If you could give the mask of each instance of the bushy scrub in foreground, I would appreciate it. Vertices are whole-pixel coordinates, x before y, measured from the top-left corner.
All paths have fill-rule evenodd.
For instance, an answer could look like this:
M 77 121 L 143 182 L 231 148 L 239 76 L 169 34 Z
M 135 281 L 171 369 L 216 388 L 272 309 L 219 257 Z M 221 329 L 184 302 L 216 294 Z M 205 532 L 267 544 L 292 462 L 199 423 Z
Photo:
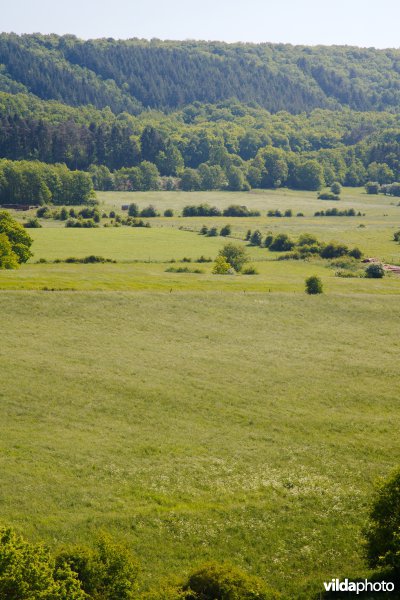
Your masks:
M 81 588 L 77 575 L 66 561 L 60 560 L 56 562 L 47 549 L 42 544 L 32 544 L 26 541 L 9 528 L 0 528 L 0 597 L 4 600 L 84 600 L 88 597 Z
M 373 568 L 383 568 L 392 570 L 398 576 L 400 576 L 400 469 L 398 469 L 377 489 L 375 498 L 372 504 L 369 517 L 369 525 L 365 533 L 366 541 L 366 554 L 369 565 Z

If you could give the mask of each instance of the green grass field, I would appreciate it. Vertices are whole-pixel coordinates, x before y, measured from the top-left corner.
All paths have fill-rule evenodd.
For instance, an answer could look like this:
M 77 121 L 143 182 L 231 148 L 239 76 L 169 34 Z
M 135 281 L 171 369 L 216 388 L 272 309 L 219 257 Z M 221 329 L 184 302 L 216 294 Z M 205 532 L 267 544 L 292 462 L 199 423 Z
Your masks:
M 128 544 L 142 562 L 142 589 L 157 588 L 162 580 L 182 576 L 207 559 L 228 560 L 261 577 L 282 592 L 284 599 L 312 599 L 327 579 L 369 575 L 361 552 L 361 535 L 376 480 L 400 463 L 400 425 L 398 414 L 399 293 L 400 277 L 393 276 L 378 280 L 338 278 L 324 262 L 280 261 L 266 249 L 248 249 L 259 275 L 212 276 L 210 263 L 187 265 L 205 270 L 202 274 L 166 273 L 170 259 L 214 257 L 225 240 L 178 229 L 227 219 L 175 219 L 152 219 L 152 229 L 126 228 L 67 229 L 54 222 L 32 231 L 34 258 L 18 270 L 0 272 L 1 367 L 0 418 L 1 522 L 13 525 L 32 539 L 43 539 L 54 549 L 67 542 L 90 541 L 103 528 Z M 238 237 L 248 228 L 299 233 L 318 231 L 319 238 L 342 240 L 380 258 L 400 263 L 400 246 L 390 239 L 399 223 L 400 209 L 383 196 L 371 198 L 357 190 L 344 193 L 343 202 L 367 214 L 361 218 L 315 218 L 310 215 L 322 206 L 313 193 L 265 192 L 246 194 L 137 194 L 128 194 L 129 201 L 175 208 L 204 201 L 220 206 L 238 202 L 267 211 L 275 200 L 282 208 L 302 209 L 306 216 L 288 219 L 228 219 Z M 35 263 L 40 258 L 51 260 L 97 254 L 119 261 L 115 264 Z M 313 298 L 304 294 L 304 279 L 315 272 L 324 282 L 325 294 Z M 126 195 L 99 194 L 108 207 L 127 202 Z

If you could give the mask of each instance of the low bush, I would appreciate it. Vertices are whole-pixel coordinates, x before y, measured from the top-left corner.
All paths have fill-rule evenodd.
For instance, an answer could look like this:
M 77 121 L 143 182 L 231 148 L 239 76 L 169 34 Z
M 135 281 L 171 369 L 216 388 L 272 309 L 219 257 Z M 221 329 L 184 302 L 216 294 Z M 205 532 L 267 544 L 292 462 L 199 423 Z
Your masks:
M 340 200 L 339 194 L 338 196 L 337 194 L 330 192 L 323 192 L 325 193 L 321 193 L 318 195 L 318 199 L 323 200 L 329 200 L 336 201 Z
M 314 295 L 323 293 L 323 286 L 322 282 L 320 278 L 316 276 L 310 276 L 310 277 L 306 279 L 305 283 L 306 289 L 306 293 L 310 295 Z
M 190 575 L 183 589 L 189 590 L 193 593 L 192 600 L 273 600 L 279 598 L 279 594 L 267 586 L 261 579 L 247 574 L 236 567 L 227 564 L 209 563 L 200 568 Z
M 23 226 L 26 228 L 41 228 L 42 226 L 39 221 L 37 217 L 31 217 Z
M 253 275 L 260 274 L 254 266 L 249 266 L 244 268 L 243 267 L 242 274 L 247 275 Z
M 255 217 L 260 216 L 260 212 L 256 210 L 251 210 L 246 207 L 248 206 L 240 205 L 229 205 L 223 212 L 223 216 L 234 217 Z
M 220 236 L 226 237 L 231 235 L 231 227 L 229 224 L 221 228 L 220 232 Z
M 272 241 L 269 246 L 269 250 L 275 252 L 280 252 L 289 251 L 293 249 L 296 244 L 291 240 L 287 234 L 278 234 Z
M 153 205 L 149 205 L 148 207 L 143 208 L 140 212 L 140 216 L 146 218 L 151 218 L 159 216 L 158 213 Z
M 172 217 L 174 216 L 174 212 L 173 209 L 166 209 L 164 212 L 164 217 Z
M 372 263 L 367 266 L 365 270 L 365 276 L 368 278 L 383 278 L 385 275 L 385 271 L 381 263 Z

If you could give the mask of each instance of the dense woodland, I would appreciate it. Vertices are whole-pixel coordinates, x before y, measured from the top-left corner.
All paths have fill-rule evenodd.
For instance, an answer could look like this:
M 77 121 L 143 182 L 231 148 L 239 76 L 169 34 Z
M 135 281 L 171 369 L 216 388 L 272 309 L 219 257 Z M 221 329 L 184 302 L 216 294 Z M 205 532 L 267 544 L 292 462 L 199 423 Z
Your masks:
M 56 201 L 58 191 L 51 188 L 46 164 L 58 164 L 56 169 L 88 172 L 96 189 L 125 191 L 165 189 L 193 190 L 271 188 L 286 186 L 299 189 L 317 190 L 336 181 L 347 186 L 358 186 L 370 181 L 387 184 L 400 180 L 400 51 L 333 47 L 305 47 L 285 45 L 184 42 L 94 40 L 85 42 L 71 36 L 54 36 L 1 34 L 0 39 L 0 118 L 0 159 L 9 159 L 0 163 L 0 198 L 2 202 L 23 202 L 30 176 L 22 173 L 35 171 L 42 188 L 36 202 Z M 12 167 L 10 161 L 37 161 L 31 166 L 24 163 Z M 74 185 L 64 203 L 72 203 Z M 76 196 L 76 203 L 89 195 L 85 193 Z M 9 178 L 14 172 L 20 172 L 20 178 Z

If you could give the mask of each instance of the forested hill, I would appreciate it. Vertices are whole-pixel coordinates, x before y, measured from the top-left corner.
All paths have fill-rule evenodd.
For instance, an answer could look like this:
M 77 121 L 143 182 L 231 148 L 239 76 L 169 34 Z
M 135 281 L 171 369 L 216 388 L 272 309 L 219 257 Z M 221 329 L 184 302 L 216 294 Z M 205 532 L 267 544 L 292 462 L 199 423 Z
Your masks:
M 117 41 L 110 39 L 83 41 L 73 36 L 0 34 L 0 90 L 11 93 L 30 92 L 43 99 L 54 99 L 72 106 L 91 104 L 98 108 L 110 107 L 115 114 L 124 111 L 135 114 L 148 107 L 164 110 L 173 110 L 194 102 L 213 103 L 234 97 L 243 102 L 257 104 L 272 112 L 283 110 L 293 113 L 308 111 L 318 107 L 334 109 L 344 105 L 359 111 L 384 111 L 400 112 L 400 50 L 380 50 L 333 46 L 306 47 L 277 44 L 229 44 L 217 42 L 170 42 L 137 40 Z

